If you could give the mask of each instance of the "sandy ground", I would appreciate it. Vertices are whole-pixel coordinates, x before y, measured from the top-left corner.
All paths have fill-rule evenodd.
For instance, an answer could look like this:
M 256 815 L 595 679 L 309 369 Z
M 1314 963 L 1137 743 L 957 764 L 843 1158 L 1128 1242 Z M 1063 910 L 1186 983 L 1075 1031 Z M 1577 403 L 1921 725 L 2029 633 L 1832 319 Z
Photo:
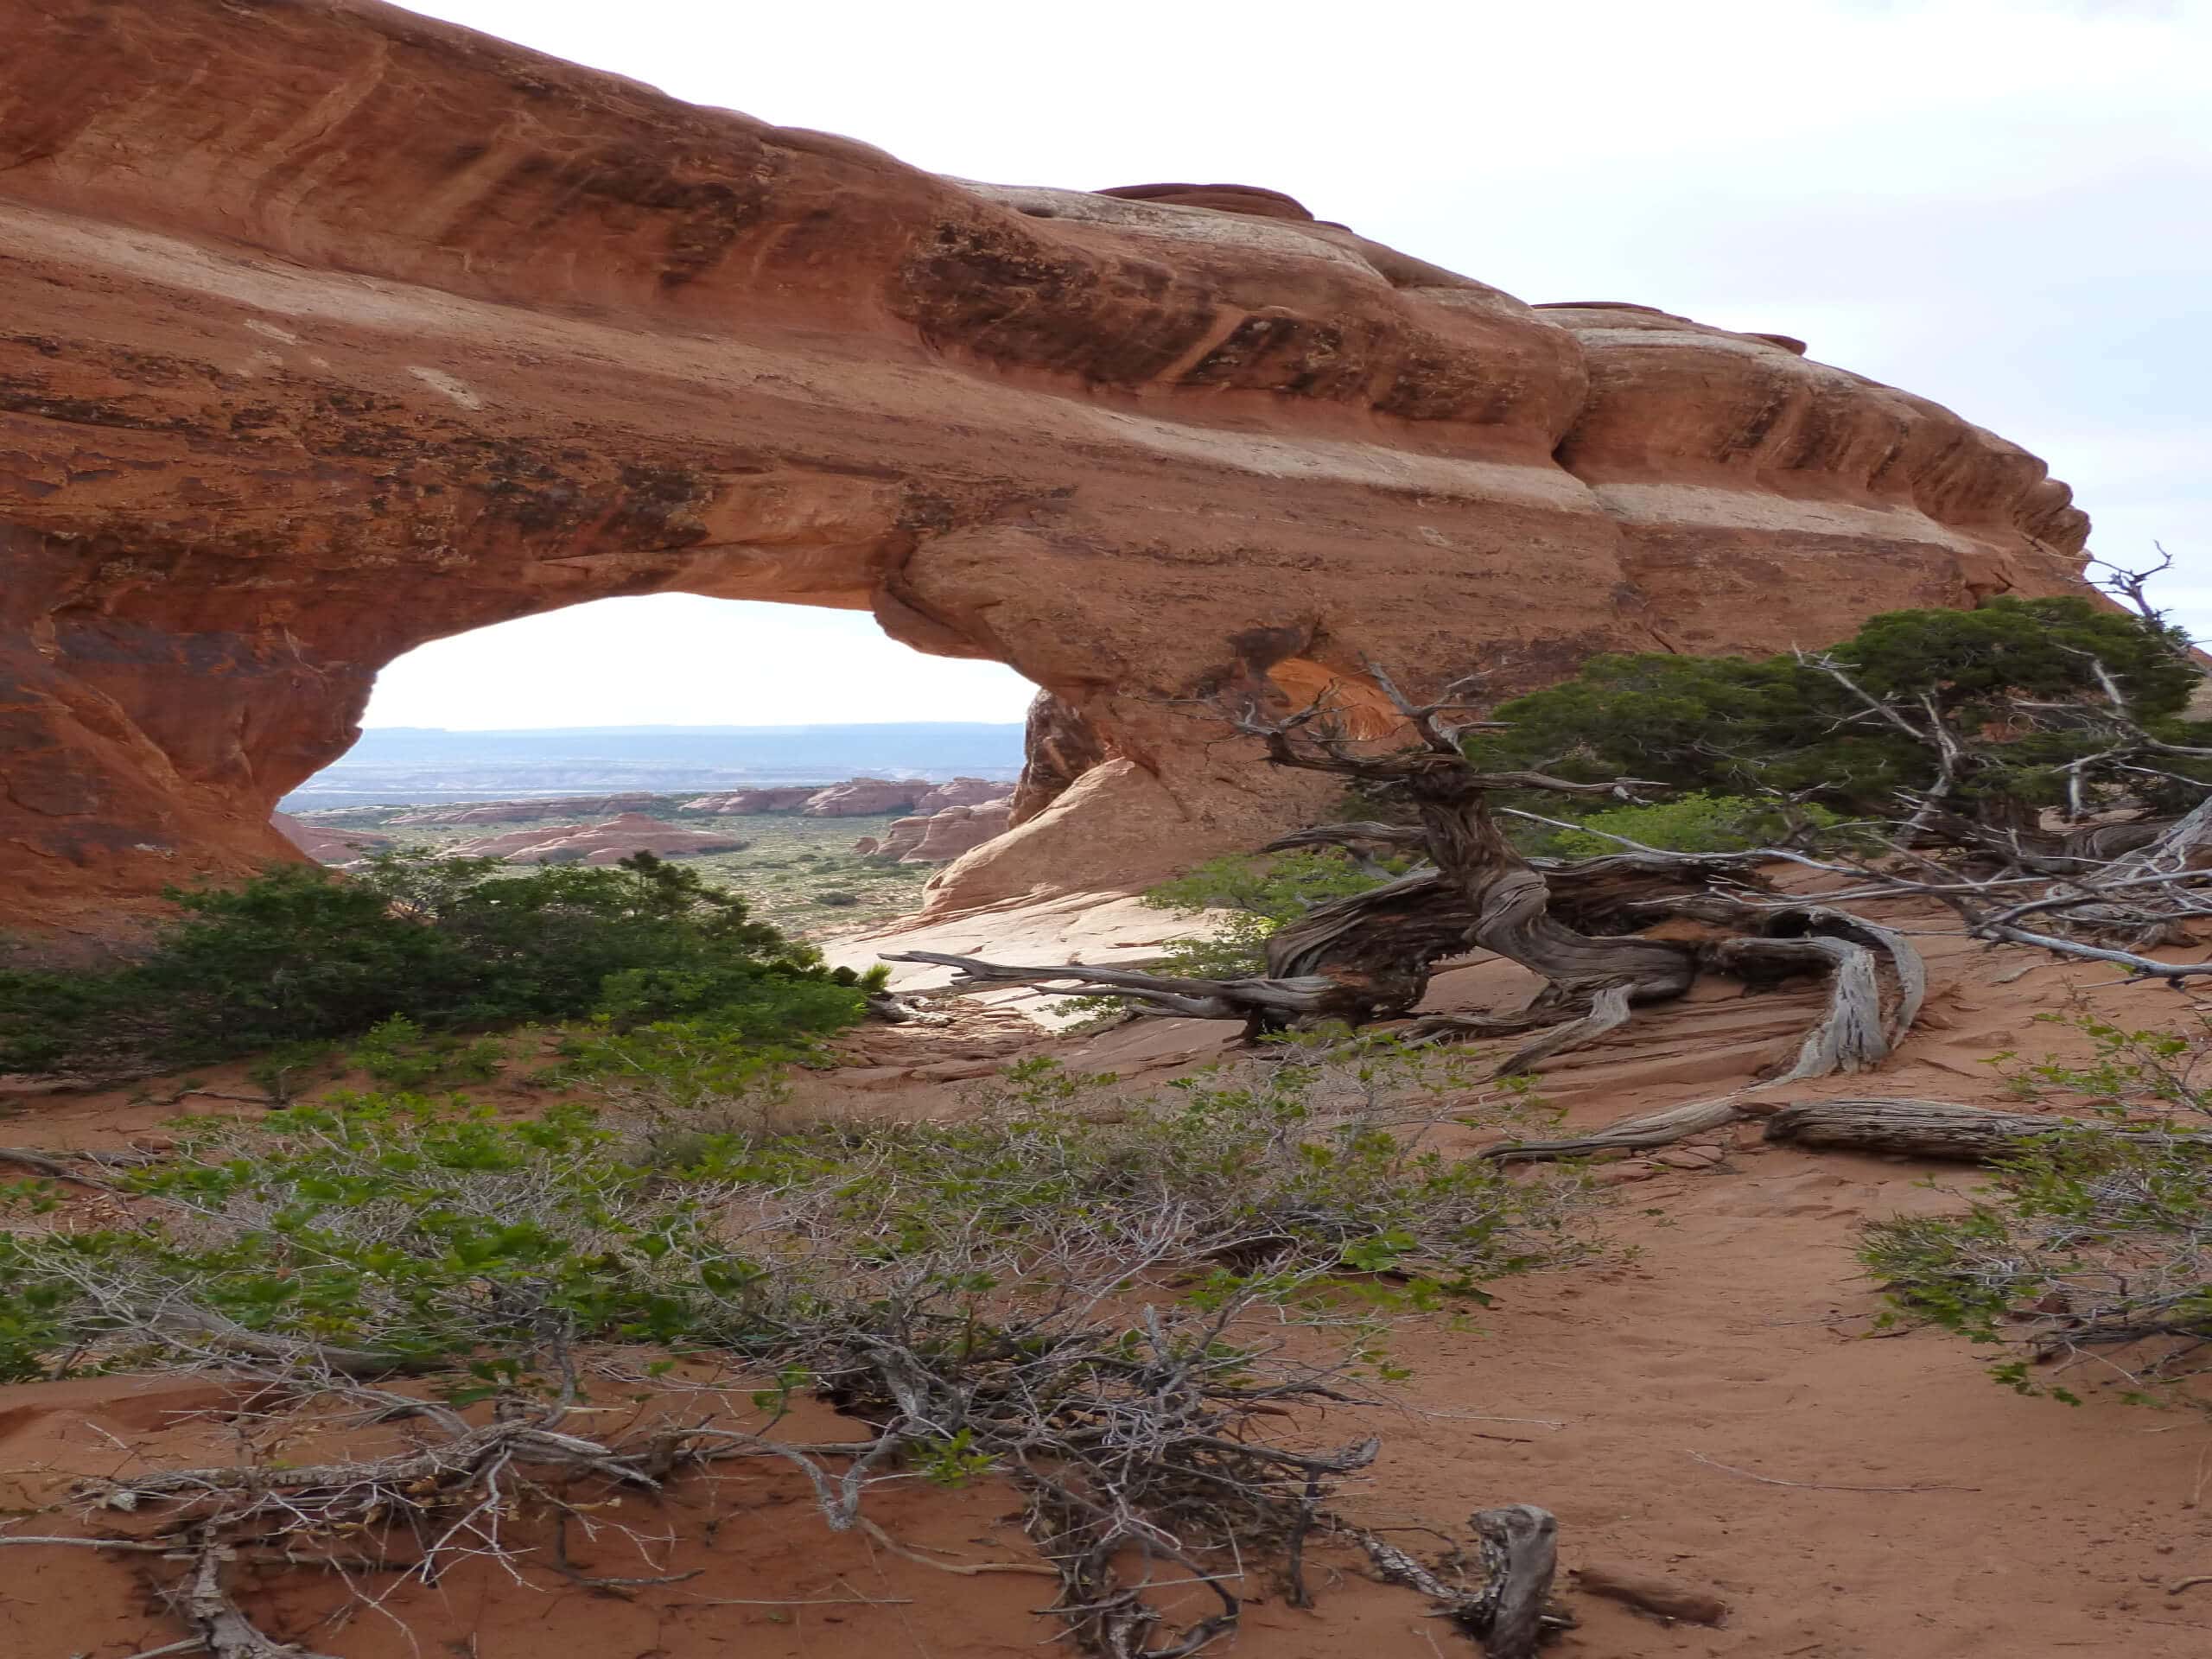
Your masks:
M 2014 1396 L 1986 1378 L 1980 1353 L 1940 1334 L 1878 1328 L 1880 1301 L 1851 1254 L 1864 1218 L 1960 1205 L 1975 1177 L 1960 1167 L 1765 1148 L 1743 1128 L 1605 1171 L 1611 1201 L 1599 1222 L 1627 1255 L 1606 1268 L 1509 1280 L 1472 1328 L 1414 1324 L 1393 1345 L 1412 1372 L 1402 1411 L 1326 1423 L 1331 1438 L 1381 1433 L 1383 1459 L 1340 1506 L 1364 1522 L 1429 1527 L 1463 1539 L 1471 1510 L 1527 1500 L 1558 1512 L 1563 1568 L 1621 1566 L 1720 1593 L 1732 1611 L 1720 1628 L 1669 1624 L 1561 1585 L 1581 1624 L 1551 1650 L 1577 1659 L 1687 1654 L 1765 1659 L 1994 1659 L 2077 1652 L 2193 1659 L 2212 1650 L 2212 1583 L 2171 1594 L 2164 1586 L 2212 1570 L 2212 1424 L 2123 1403 L 2119 1375 L 2082 1367 L 2065 1376 L 2082 1406 Z M 385 1619 L 314 1631 L 314 1645 L 342 1659 L 698 1659 L 729 1654 L 852 1659 L 1033 1653 L 1050 1645 L 1049 1582 L 1021 1574 L 947 1575 L 824 1529 L 793 1477 L 748 1466 L 745 1479 L 684 1496 L 639 1524 L 694 1536 L 665 1558 L 702 1575 L 680 1586 L 613 1593 L 461 1575 L 400 1605 L 416 1646 Z M 1803 1084 L 1793 1099 L 1872 1092 L 2000 1103 L 1993 1053 L 2083 1052 L 2077 1034 L 2033 1017 L 2082 1005 L 2139 1027 L 2169 1024 L 2193 1005 L 2168 989 L 2112 984 L 2110 973 L 1926 939 L 1934 987 L 1926 1019 L 1880 1077 Z M 1547 1074 L 1543 1092 L 1583 1124 L 1722 1091 L 1788 1052 L 1815 1003 L 1808 990 L 1745 997 L 1724 982 L 1637 1021 Z M 1221 1052 L 1226 1028 L 1150 1020 L 1088 1038 L 1043 1039 L 1004 1013 L 945 1033 L 871 1033 L 849 1071 L 809 1083 L 825 1109 L 955 1112 L 1008 1056 L 1046 1047 L 1075 1067 L 1164 1078 Z M 204 1382 L 49 1383 L 0 1390 L 0 1462 L 35 1500 L 67 1471 L 208 1456 L 221 1426 L 168 1414 L 208 1403 Z M 177 1637 L 148 1587 L 175 1567 L 27 1548 L 0 1555 L 0 1655 L 120 1659 Z M 1263 1600 L 1229 1650 L 1283 1658 L 1426 1659 L 1472 1649 L 1407 1592 L 1373 1584 L 1345 1557 L 1329 1558 L 1311 1612 Z M 891 1534 L 954 1561 L 1027 1560 L 1009 1491 L 988 1482 L 952 1497 L 894 1485 L 875 1514 Z M 171 1104 L 108 1094 L 20 1101 L 0 1140 L 22 1145 L 122 1145 L 180 1109 L 251 1110 L 202 1096 Z M 286 1581 L 261 1592 L 270 1625 L 300 1637 L 336 1592 Z M 1440 976 L 1436 1006 L 1481 1006 L 1512 994 L 1514 971 L 1491 964 Z

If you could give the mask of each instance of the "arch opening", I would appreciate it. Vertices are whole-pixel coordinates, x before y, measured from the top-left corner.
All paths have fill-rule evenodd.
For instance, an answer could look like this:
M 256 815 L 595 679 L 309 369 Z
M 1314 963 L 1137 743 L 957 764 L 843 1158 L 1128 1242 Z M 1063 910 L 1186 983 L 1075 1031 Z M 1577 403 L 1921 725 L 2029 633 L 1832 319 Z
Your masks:
M 929 655 L 893 639 L 864 611 L 662 593 L 586 601 L 435 639 L 396 658 L 378 673 L 351 746 L 283 797 L 271 822 L 302 853 L 333 866 L 398 848 L 531 863 L 607 863 L 642 849 L 684 862 L 751 899 L 756 913 L 798 935 L 843 930 L 920 909 L 931 879 L 961 855 L 1006 832 L 1024 764 L 1023 727 L 1038 688 L 999 662 Z

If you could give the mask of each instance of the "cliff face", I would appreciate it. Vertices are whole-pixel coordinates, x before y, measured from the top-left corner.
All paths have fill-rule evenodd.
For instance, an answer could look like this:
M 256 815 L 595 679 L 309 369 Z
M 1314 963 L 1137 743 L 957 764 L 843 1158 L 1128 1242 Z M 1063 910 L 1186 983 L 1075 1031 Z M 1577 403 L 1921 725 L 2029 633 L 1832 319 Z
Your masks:
M 2066 587 L 2087 525 L 2036 458 L 1929 403 L 1804 359 L 1794 344 L 1613 303 L 1539 308 L 1312 219 L 1289 198 L 1236 186 L 1153 186 L 1102 194 L 976 185 L 925 175 L 855 141 L 768 126 L 362 0 L 0 0 L 0 924 L 90 938 L 112 933 L 165 882 L 240 871 L 289 850 L 267 822 L 276 799 L 346 747 L 376 670 L 426 639 L 605 595 L 675 590 L 866 609 L 918 650 L 1004 660 L 1056 697 L 1108 759 L 942 878 L 940 907 L 1131 880 L 1272 831 L 1306 799 L 1175 698 L 1265 680 L 1300 693 L 1374 657 L 1416 684 L 1488 667 L 1501 693 L 1541 683 L 1599 648 L 1763 649 L 1839 636 L 1869 611 Z

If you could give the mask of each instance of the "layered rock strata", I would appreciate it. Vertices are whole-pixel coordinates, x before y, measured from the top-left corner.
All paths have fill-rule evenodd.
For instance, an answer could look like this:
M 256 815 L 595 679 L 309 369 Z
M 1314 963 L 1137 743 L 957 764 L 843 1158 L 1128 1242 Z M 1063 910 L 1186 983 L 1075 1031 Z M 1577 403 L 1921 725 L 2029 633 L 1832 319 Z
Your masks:
M 365 0 L 0 0 L 0 925 L 58 941 L 105 938 L 156 909 L 164 883 L 234 875 L 290 849 L 268 820 L 278 798 L 346 748 L 376 671 L 424 640 L 604 596 L 674 591 L 865 609 L 917 650 L 1007 662 L 1052 696 L 1090 748 L 1024 783 L 1014 830 L 966 855 L 933 884 L 938 910 L 1144 880 L 1196 855 L 1260 840 L 1321 800 L 1311 780 L 1264 772 L 1201 701 L 1360 684 L 1364 658 L 1419 685 L 1484 670 L 1501 695 L 1561 675 L 1599 649 L 1764 650 L 1840 637 L 1872 610 L 2069 588 L 2088 526 L 2037 458 L 1937 405 L 1802 356 L 1795 342 L 1611 302 L 1536 308 L 1247 187 L 1160 185 L 1099 194 L 941 179 L 853 140 L 770 126 Z

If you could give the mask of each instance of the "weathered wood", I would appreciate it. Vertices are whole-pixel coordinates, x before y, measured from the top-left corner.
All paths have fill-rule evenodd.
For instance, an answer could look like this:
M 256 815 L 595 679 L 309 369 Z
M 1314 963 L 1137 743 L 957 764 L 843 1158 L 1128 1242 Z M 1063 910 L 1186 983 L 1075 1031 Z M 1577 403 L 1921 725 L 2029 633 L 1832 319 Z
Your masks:
M 1546 1605 L 1556 1571 L 1556 1519 L 1551 1512 L 1531 1504 L 1521 1503 L 1479 1511 L 1469 1518 L 1479 1541 L 1488 1578 L 1482 1596 L 1488 1618 L 1481 1639 L 1489 1659 L 1535 1659 L 1541 1634 Z
M 2079 1121 L 2054 1116 L 2002 1112 L 1956 1103 L 1897 1097 L 1858 1097 L 1792 1103 L 1768 1118 L 1764 1136 L 1770 1143 L 1816 1149 L 1854 1150 L 1958 1161 L 1985 1162 L 2005 1156 L 2031 1141 L 2080 1125 Z M 2150 1132 L 2212 1147 L 2212 1134 L 2197 1130 L 2162 1128 Z
M 1579 1018 L 1557 1025 L 1519 1048 L 1495 1068 L 1491 1077 L 1501 1078 L 1533 1071 L 1538 1062 L 1587 1045 L 1626 1023 L 1630 1017 L 1630 988 L 1624 984 L 1601 988 L 1592 999 L 1588 1010 Z
M 1657 1148 L 1739 1120 L 1745 1114 L 1741 1103 L 1745 1090 L 1630 1117 L 1584 1135 L 1551 1140 L 1510 1142 L 1484 1149 L 1482 1156 L 1500 1162 L 1553 1160 L 1564 1158 Z

